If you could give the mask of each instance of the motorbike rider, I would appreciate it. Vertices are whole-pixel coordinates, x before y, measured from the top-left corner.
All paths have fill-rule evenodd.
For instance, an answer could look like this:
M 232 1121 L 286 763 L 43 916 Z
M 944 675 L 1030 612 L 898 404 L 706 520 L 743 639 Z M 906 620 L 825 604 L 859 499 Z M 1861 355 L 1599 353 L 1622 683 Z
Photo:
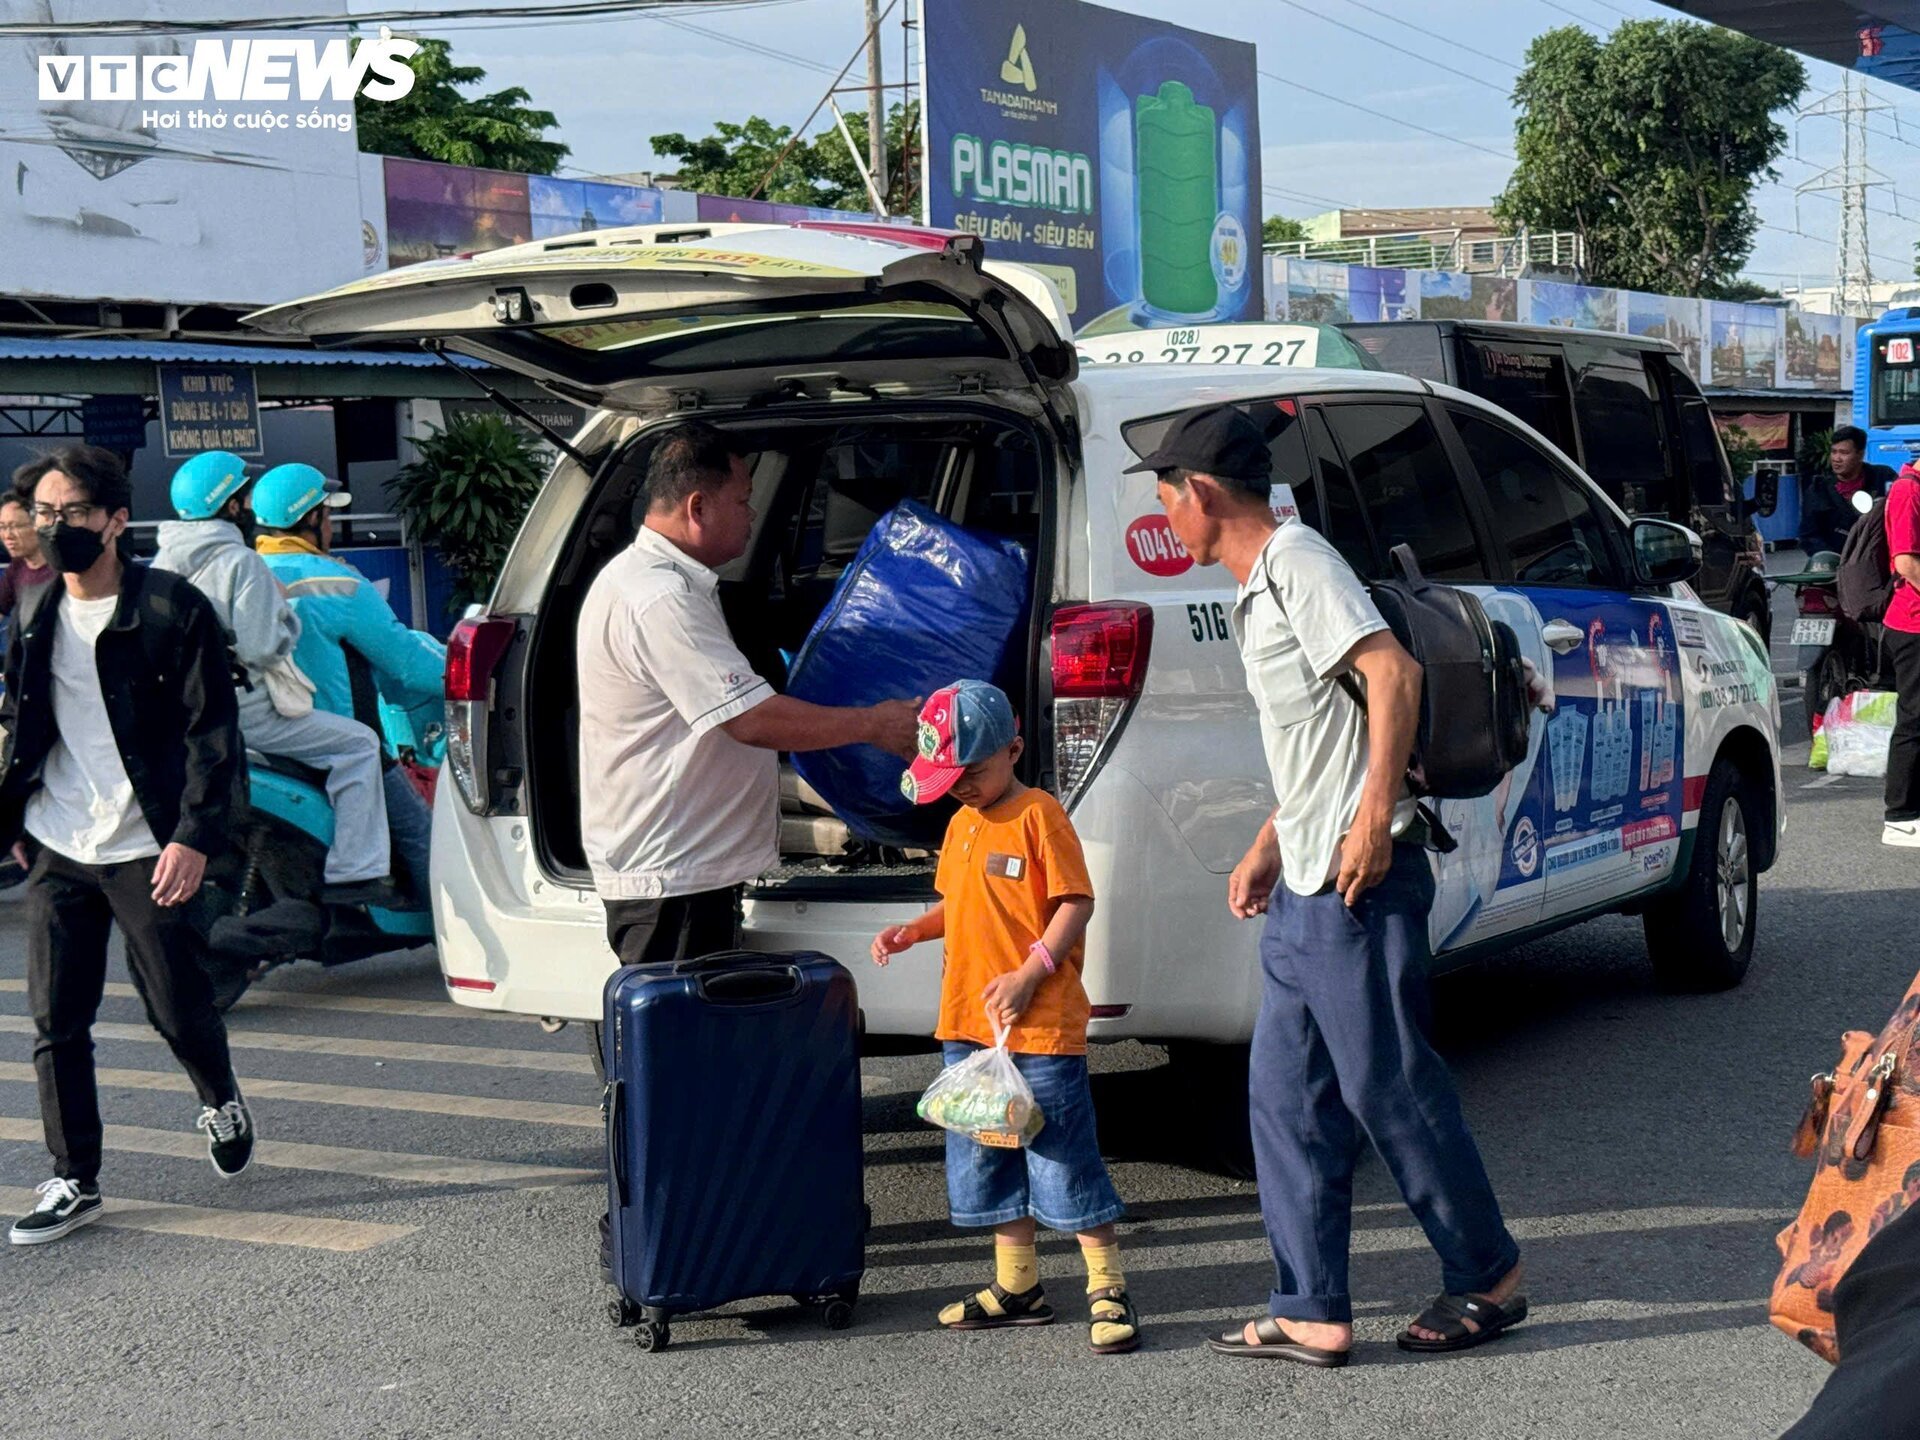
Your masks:
M 326 788 L 334 813 L 334 839 L 325 863 L 321 901 L 332 904 L 391 903 L 391 855 L 378 740 L 364 724 L 311 707 L 308 685 L 291 660 L 301 626 L 270 569 L 248 542 L 253 520 L 242 494 L 247 483 L 244 462 L 232 453 L 212 451 L 193 456 L 174 473 L 170 495 L 179 520 L 161 523 L 152 567 L 181 575 L 207 596 L 228 633 L 249 686 L 239 693 L 239 725 L 247 746 L 327 772 Z
M 1830 470 L 1814 477 L 1803 493 L 1798 543 L 1808 557 L 1823 551 L 1842 552 L 1849 531 L 1859 517 L 1851 497 L 1864 488 L 1873 499 L 1887 494 L 1896 476 L 1889 466 L 1865 463 L 1866 435 L 1859 427 L 1849 425 L 1836 428 L 1832 433 L 1829 455 Z
M 255 547 L 282 586 L 301 626 L 294 660 L 314 683 L 316 708 L 353 718 L 355 705 L 346 648 L 350 648 L 369 664 L 382 699 L 408 708 L 444 700 L 445 646 L 428 634 L 406 626 L 372 583 L 354 567 L 331 556 L 334 512 L 352 501 L 339 481 L 306 464 L 294 463 L 273 467 L 254 482 L 249 494 L 259 532 Z M 418 895 L 426 893 L 432 810 L 390 753 L 386 756 L 384 787 L 393 846 Z

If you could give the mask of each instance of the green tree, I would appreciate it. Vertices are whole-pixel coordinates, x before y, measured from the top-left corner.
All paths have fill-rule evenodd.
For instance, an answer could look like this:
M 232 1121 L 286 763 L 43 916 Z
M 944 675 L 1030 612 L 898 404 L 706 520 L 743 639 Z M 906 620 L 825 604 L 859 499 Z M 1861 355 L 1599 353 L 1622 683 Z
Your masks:
M 558 124 L 553 112 L 529 108 L 530 93 L 519 86 L 471 97 L 461 93 L 462 87 L 477 86 L 487 75 L 481 66 L 454 64 L 446 40 L 424 39 L 409 63 L 417 78 L 411 92 L 397 101 L 375 101 L 363 95 L 356 98 L 356 124 L 362 152 L 535 174 L 552 174 L 571 150 L 566 145 L 545 138 L 545 132 Z
M 1777 178 L 1772 168 L 1788 138 L 1773 114 L 1794 102 L 1807 83 L 1804 65 L 1788 52 L 1728 30 L 1682 21 L 1629 21 L 1604 40 L 1572 26 L 1550 30 L 1533 41 L 1515 88 L 1517 166 L 1494 210 L 1507 225 L 1577 232 L 1584 238 L 1587 274 L 1592 283 L 1666 293 L 1712 295 L 1733 281 L 1751 250 L 1759 219 L 1750 198 L 1757 180 Z
M 680 185 L 703 193 L 847 210 L 871 211 L 873 205 L 845 140 L 833 124 L 794 144 L 794 130 L 753 115 L 742 123 L 717 121 L 712 134 L 695 139 L 678 132 L 650 137 L 655 155 L 678 161 Z M 890 214 L 908 213 L 913 207 L 919 184 L 919 113 L 917 104 L 893 106 L 887 122 L 888 180 L 886 195 Z M 869 143 L 865 113 L 848 113 L 845 120 L 863 164 Z
M 1262 244 L 1271 245 L 1287 242 L 1304 242 L 1309 238 L 1303 223 L 1297 219 L 1281 216 L 1269 216 L 1263 222 Z

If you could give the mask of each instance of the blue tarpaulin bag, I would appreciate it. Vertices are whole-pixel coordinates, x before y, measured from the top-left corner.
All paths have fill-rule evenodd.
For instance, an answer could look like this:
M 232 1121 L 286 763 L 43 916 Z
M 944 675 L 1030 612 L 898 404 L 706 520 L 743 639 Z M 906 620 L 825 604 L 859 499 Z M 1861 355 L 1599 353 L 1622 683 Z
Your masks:
M 905 501 L 882 517 L 855 555 L 792 665 L 787 693 L 801 700 L 828 706 L 865 706 L 884 700 L 923 697 L 960 679 L 996 681 L 1027 612 L 1030 558 L 1019 541 L 963 529 L 916 502 Z M 906 762 L 869 745 L 795 754 L 794 767 L 859 838 L 893 846 L 920 847 L 938 844 L 950 806 L 916 807 L 899 790 Z

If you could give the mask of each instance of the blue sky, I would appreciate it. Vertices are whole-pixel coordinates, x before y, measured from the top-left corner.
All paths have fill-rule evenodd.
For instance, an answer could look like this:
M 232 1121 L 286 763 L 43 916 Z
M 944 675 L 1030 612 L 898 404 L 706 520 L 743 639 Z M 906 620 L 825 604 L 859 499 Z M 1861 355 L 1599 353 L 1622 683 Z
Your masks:
M 1257 43 L 1261 68 L 1450 137 L 1434 138 L 1262 77 L 1263 178 L 1289 195 L 1268 195 L 1269 213 L 1304 215 L 1331 205 L 1388 206 L 1484 203 L 1505 184 L 1512 142 L 1511 80 L 1531 38 L 1555 26 L 1577 24 L 1602 33 L 1629 16 L 1672 19 L 1677 13 L 1649 0 L 1421 0 L 1414 22 L 1472 49 L 1445 44 L 1382 16 L 1401 11 L 1407 0 L 1107 0 L 1114 7 Z M 830 77 L 861 43 L 861 0 L 769 0 L 747 7 L 679 15 L 712 37 L 643 14 L 595 21 L 444 28 L 462 57 L 486 66 L 490 85 L 521 84 L 560 119 L 560 137 L 573 147 L 570 174 L 654 168 L 647 136 L 675 130 L 704 135 L 715 121 L 758 113 L 778 123 L 797 124 L 813 109 Z M 1807 195 L 1796 204 L 1792 186 L 1838 160 L 1839 122 L 1812 118 L 1787 127 L 1799 140 L 1780 164 L 1781 182 L 1760 192 L 1764 229 L 1747 271 L 1769 285 L 1830 282 L 1838 207 L 1833 199 Z M 1909 278 L 1914 241 L 1920 238 L 1920 93 L 1876 86 L 1897 111 L 1874 116 L 1869 158 L 1895 185 L 1874 195 L 1869 230 L 1876 278 Z M 1809 59 L 1810 98 L 1839 85 L 1841 71 Z M 887 58 L 897 70 L 902 34 L 887 25 Z M 1374 36 L 1413 54 L 1382 48 Z

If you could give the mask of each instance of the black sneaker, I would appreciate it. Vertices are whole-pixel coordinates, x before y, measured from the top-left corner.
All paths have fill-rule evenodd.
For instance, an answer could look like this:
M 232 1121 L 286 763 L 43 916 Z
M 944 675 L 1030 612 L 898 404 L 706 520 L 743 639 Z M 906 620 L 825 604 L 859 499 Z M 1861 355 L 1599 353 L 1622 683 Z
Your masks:
M 256 1128 L 244 1099 L 237 1097 L 221 1107 L 204 1107 L 196 1123 L 196 1128 L 207 1132 L 210 1160 L 217 1172 L 226 1178 L 233 1178 L 244 1172 L 251 1163 L 255 1146 Z
M 103 1210 L 102 1196 L 97 1186 L 82 1186 L 66 1179 L 56 1178 L 36 1187 L 40 1199 L 32 1211 L 13 1224 L 9 1233 L 10 1243 L 20 1246 L 50 1243 L 99 1218 Z

